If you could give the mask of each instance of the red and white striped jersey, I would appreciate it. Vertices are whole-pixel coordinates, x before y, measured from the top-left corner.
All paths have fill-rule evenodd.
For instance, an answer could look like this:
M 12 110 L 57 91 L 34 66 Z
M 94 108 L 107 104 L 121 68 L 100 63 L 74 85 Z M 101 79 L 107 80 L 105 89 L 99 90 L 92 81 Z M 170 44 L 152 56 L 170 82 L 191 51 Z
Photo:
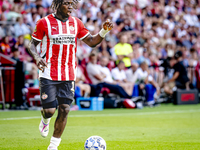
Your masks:
M 41 52 L 40 56 L 45 59 L 48 65 L 48 68 L 45 68 L 44 72 L 40 71 L 39 72 L 39 77 L 47 78 L 47 79 L 59 81 L 68 81 L 75 80 L 76 78 L 76 65 L 77 67 L 76 61 L 77 39 L 78 38 L 81 40 L 85 38 L 89 33 L 89 32 L 85 27 L 81 20 L 75 17 L 70 16 L 66 22 L 63 22 L 56 18 L 54 14 L 51 14 L 43 18 L 38 21 L 34 32 L 32 35 L 32 38 L 38 41 L 42 41 L 40 46 Z

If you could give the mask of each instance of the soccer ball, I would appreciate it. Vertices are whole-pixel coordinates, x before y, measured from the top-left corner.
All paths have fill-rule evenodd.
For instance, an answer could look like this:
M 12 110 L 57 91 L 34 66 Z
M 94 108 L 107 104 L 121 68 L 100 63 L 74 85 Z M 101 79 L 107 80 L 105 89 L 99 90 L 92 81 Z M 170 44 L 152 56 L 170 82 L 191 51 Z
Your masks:
M 102 137 L 98 136 L 92 136 L 88 138 L 85 143 L 84 148 L 86 150 L 106 150 L 106 143 L 104 139 Z

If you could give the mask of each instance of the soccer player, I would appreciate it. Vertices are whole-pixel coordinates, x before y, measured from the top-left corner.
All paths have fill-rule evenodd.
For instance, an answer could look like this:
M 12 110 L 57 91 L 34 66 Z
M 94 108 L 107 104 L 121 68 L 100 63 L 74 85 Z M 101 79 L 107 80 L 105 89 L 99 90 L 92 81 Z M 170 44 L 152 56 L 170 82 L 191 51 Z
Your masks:
M 52 5 L 53 10 L 56 12 L 43 18 L 38 21 L 29 46 L 29 51 L 35 60 L 38 67 L 40 71 L 39 72 L 40 90 L 42 107 L 41 114 L 42 114 L 41 121 L 39 127 L 40 132 L 43 137 L 47 137 L 49 130 L 49 126 L 50 120 L 54 113 L 58 104 L 58 115 L 55 122 L 53 136 L 51 137 L 50 144 L 48 147 L 48 150 L 56 150 L 59 145 L 61 141 L 61 136 L 63 132 L 67 122 L 67 117 L 70 110 L 70 105 L 74 98 L 74 83 L 76 76 L 76 60 L 77 38 L 81 40 L 91 47 L 94 47 L 99 44 L 103 40 L 105 36 L 113 27 L 113 23 L 108 20 L 104 23 L 103 22 L 103 27 L 100 32 L 96 35 L 91 35 L 88 30 L 84 26 L 82 21 L 75 17 L 72 17 L 71 14 L 72 10 L 76 8 L 78 1 L 76 0 L 53 0 Z M 37 52 L 36 47 L 40 43 L 41 53 L 40 56 Z

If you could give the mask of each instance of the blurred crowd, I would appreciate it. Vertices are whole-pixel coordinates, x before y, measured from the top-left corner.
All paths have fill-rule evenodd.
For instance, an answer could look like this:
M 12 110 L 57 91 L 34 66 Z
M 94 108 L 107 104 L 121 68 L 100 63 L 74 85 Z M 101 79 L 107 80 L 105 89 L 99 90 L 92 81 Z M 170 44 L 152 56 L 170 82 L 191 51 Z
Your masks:
M 109 89 L 111 93 L 116 93 L 125 98 L 129 98 L 134 97 L 133 90 L 139 84 L 139 95 L 144 95 L 144 89 L 147 84 L 152 84 L 156 91 L 154 95 L 158 96 L 163 92 L 170 95 L 175 88 L 189 89 L 190 88 L 200 88 L 199 83 L 199 73 L 200 39 L 200 0 L 81 0 L 78 5 L 78 9 L 73 11 L 72 15 L 81 19 L 92 35 L 97 34 L 102 27 L 102 23 L 109 19 L 114 23 L 114 28 L 106 36 L 105 40 L 95 48 L 91 48 L 78 39 L 77 58 L 78 65 L 77 74 L 76 88 L 78 92 L 77 96 L 97 95 L 102 92 L 102 87 Z M 31 38 L 31 34 L 34 30 L 37 21 L 41 18 L 49 14 L 53 13 L 50 7 L 52 0 L 34 0 L 36 1 L 27 0 L 23 1 L 19 0 L 4 0 L 0 2 L 0 37 L 1 41 L 0 48 L 0 52 L 17 60 L 25 62 L 26 66 L 26 74 L 32 75 L 34 82 L 34 86 L 38 87 L 37 78 L 37 69 L 27 50 L 28 44 Z

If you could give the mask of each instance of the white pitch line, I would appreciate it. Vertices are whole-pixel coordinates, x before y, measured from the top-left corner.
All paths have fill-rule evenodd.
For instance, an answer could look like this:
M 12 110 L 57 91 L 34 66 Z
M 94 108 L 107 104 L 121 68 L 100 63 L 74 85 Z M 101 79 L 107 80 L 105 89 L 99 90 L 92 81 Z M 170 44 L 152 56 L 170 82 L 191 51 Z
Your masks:
M 132 112 L 134 113 L 122 113 L 118 114 L 120 113 L 116 114 L 100 114 L 84 115 L 69 115 L 69 117 L 101 117 L 116 116 L 130 116 L 145 115 L 149 115 L 164 114 L 184 113 L 199 112 L 200 112 L 200 109 L 196 109 L 198 110 L 183 110 L 167 111 L 162 111 L 150 112 L 136 113 Z M 11 118 L 1 118 L 0 121 L 3 120 L 22 120 L 35 119 L 42 118 L 39 116 L 36 116 L 32 117 L 27 117 Z M 55 118 L 54 116 L 53 118 Z

